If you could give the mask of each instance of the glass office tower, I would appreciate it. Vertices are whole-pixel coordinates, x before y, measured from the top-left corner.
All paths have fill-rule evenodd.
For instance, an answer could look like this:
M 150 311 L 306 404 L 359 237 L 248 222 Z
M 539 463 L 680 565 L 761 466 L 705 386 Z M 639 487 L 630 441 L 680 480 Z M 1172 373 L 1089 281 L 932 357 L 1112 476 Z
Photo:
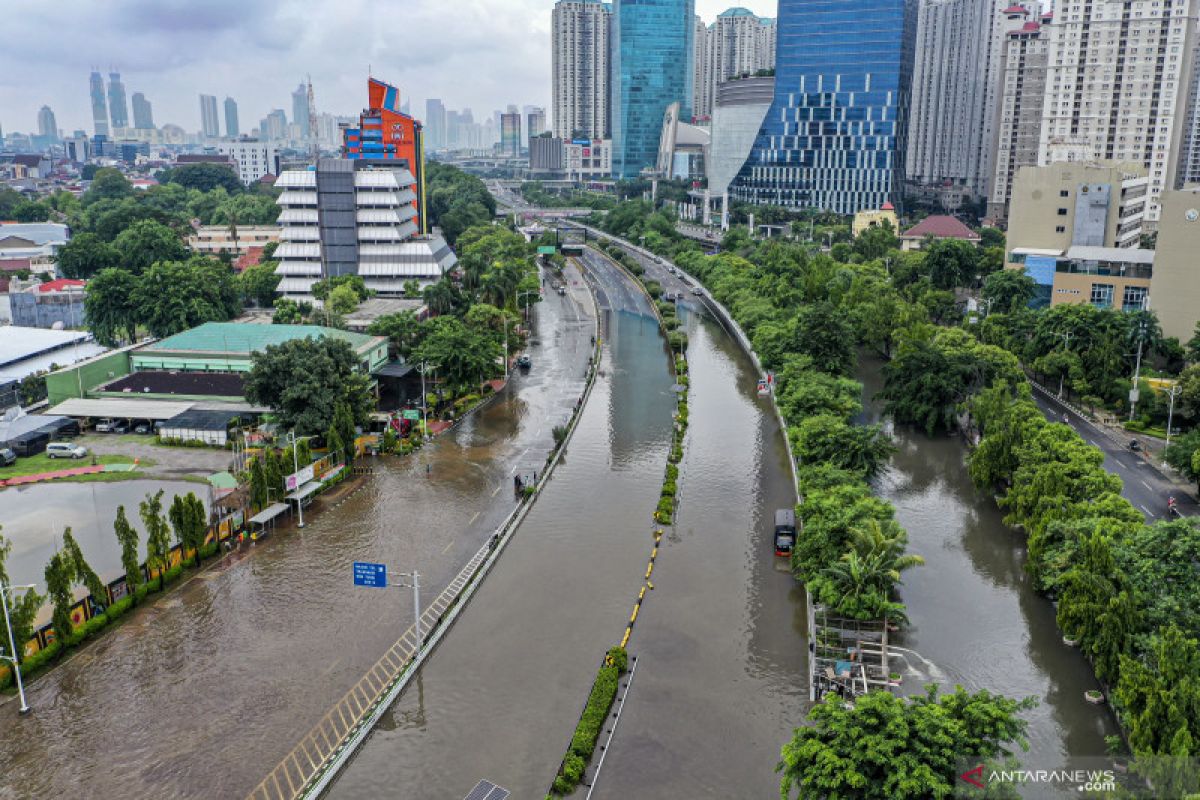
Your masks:
M 680 119 L 690 120 L 693 89 L 693 54 L 695 27 L 694 0 L 615 0 L 610 42 L 613 77 L 611 84 L 613 155 L 613 172 L 616 177 L 636 177 L 642 169 L 655 166 L 665 110 L 671 103 L 681 102 Z
M 915 0 L 780 0 L 777 24 L 776 76 L 774 98 L 754 147 L 730 189 L 733 198 L 753 203 L 831 210 L 846 215 L 894 201 L 903 177 L 903 149 L 916 17 Z

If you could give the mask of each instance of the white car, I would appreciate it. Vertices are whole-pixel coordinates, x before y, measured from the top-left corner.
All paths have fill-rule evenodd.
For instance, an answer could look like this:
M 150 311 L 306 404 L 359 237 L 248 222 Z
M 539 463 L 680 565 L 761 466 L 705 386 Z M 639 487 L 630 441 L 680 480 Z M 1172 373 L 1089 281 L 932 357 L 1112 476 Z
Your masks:
M 82 459 L 88 455 L 88 451 L 86 447 L 72 444 L 68 442 L 54 442 L 47 445 L 46 452 L 47 457 L 51 459 L 61 458 Z

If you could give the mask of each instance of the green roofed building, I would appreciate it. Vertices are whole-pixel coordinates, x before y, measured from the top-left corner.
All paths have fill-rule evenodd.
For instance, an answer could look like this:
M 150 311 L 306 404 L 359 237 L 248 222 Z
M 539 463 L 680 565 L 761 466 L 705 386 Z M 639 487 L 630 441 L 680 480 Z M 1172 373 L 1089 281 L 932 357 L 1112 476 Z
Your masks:
M 186 372 L 248 372 L 252 365 L 251 354 L 294 339 L 332 337 L 346 340 L 359 356 L 361 371 L 370 374 L 387 364 L 388 350 L 387 339 L 337 329 L 308 325 L 279 325 L 209 322 L 192 329 L 147 345 L 132 352 L 130 356 L 134 371 L 171 370 Z

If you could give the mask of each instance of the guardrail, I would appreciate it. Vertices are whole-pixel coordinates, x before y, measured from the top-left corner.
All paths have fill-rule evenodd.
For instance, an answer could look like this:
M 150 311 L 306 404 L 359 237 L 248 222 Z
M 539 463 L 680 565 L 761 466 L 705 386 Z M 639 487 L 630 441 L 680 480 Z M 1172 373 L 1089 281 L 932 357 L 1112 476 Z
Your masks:
M 403 691 L 411 678 L 449 629 L 495 563 L 551 476 L 576 428 L 595 381 L 600 361 L 599 313 L 594 313 L 595 342 L 587 380 L 580 401 L 569 420 L 567 433 L 537 483 L 537 492 L 514 508 L 489 539 L 421 615 L 421 628 L 429 634 L 419 641 L 412 624 L 401 637 L 248 795 L 248 800 L 290 800 L 319 797 L 353 755 L 387 710 Z

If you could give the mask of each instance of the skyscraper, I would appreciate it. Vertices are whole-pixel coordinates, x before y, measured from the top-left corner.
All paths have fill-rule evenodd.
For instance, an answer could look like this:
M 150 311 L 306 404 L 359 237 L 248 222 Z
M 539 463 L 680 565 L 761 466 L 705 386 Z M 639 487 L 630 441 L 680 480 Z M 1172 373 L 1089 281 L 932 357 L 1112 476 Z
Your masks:
M 693 97 L 694 13 L 694 0 L 615 0 L 610 49 L 614 54 L 611 111 L 614 174 L 618 177 L 637 177 L 642 169 L 656 164 L 664 114 L 671 103 L 680 102 L 680 118 L 690 118 Z
M 502 113 L 501 118 L 501 154 L 512 157 L 520 156 L 521 124 L 521 118 L 520 113 Z
M 109 131 L 108 112 L 103 79 L 100 72 L 92 71 L 90 78 L 90 94 L 95 135 L 108 135 Z
M 921 186 L 959 186 L 970 196 L 984 196 L 993 171 L 993 149 L 996 95 L 1000 87 L 997 74 L 1004 37 L 1002 12 L 1013 0 L 919 0 L 911 99 L 907 133 L 906 179 Z
M 202 135 L 206 138 L 220 138 L 220 125 L 217 101 L 216 96 L 200 94 L 201 128 Z
M 274 109 L 264 118 L 260 126 L 260 133 L 262 137 L 273 141 L 287 138 L 287 130 L 288 126 L 286 114 L 282 109 Z
M 299 128 L 302 138 L 306 139 L 310 136 L 309 129 L 309 113 L 308 92 L 307 85 L 302 82 L 292 94 L 293 121 Z
M 780 0 L 774 100 L 749 157 L 731 186 L 732 197 L 748 202 L 798 208 L 819 208 L 847 215 L 894 200 L 903 174 L 904 121 L 912 62 L 912 39 L 916 20 L 913 0 Z
M 224 101 L 224 105 L 226 136 L 230 138 L 234 138 L 238 137 L 240 132 L 237 102 L 232 98 L 227 96 Z
M 154 128 L 152 109 L 152 105 L 141 92 L 137 92 L 132 95 L 131 102 L 134 126 L 136 129 L 149 130 Z
M 431 149 L 439 149 L 447 146 L 447 114 L 445 106 L 440 99 L 427 99 L 426 104 L 426 117 L 425 122 L 427 147 Z
M 526 128 L 524 135 L 527 148 L 528 146 L 528 139 L 546 132 L 547 129 L 545 109 L 537 107 L 528 107 L 526 114 Z
M 424 156 L 423 127 L 419 121 L 400 110 L 400 93 L 397 87 L 372 77 L 368 79 L 368 106 L 360 115 L 357 127 L 347 127 L 343 133 L 343 154 L 347 159 L 383 162 L 407 171 L 417 184 L 409 205 L 416 211 L 415 225 L 424 233 Z
M 38 114 L 38 129 L 40 137 L 49 141 L 55 142 L 59 139 L 56 119 L 54 113 L 49 106 L 43 105 Z
M 1177 0 L 1168 4 L 1150 0 L 1129 0 L 1123 3 L 1065 0 L 1055 5 L 1053 21 L 1049 26 L 1046 84 L 1039 162 L 1114 160 L 1142 164 L 1148 169 L 1149 185 L 1146 219 L 1152 223 L 1158 220 L 1158 196 L 1175 181 L 1187 107 L 1188 80 L 1195 43 L 1199 0 Z
M 695 67 L 695 73 L 701 83 L 695 87 L 694 115 L 698 117 L 711 115 L 715 96 L 716 85 L 732 77 L 753 74 L 760 69 L 772 69 L 775 63 L 774 19 L 758 17 L 745 8 L 737 7 L 721 12 L 712 26 L 705 27 L 697 17 Z
M 605 139 L 611 136 L 610 113 L 610 37 L 612 14 L 609 5 L 595 0 L 559 0 L 552 13 L 552 102 L 553 130 L 556 137 L 568 139 L 577 135 L 591 139 Z
M 112 70 L 109 74 L 108 97 L 109 110 L 112 128 L 117 129 L 129 127 L 129 119 L 125 88 L 118 72 Z

